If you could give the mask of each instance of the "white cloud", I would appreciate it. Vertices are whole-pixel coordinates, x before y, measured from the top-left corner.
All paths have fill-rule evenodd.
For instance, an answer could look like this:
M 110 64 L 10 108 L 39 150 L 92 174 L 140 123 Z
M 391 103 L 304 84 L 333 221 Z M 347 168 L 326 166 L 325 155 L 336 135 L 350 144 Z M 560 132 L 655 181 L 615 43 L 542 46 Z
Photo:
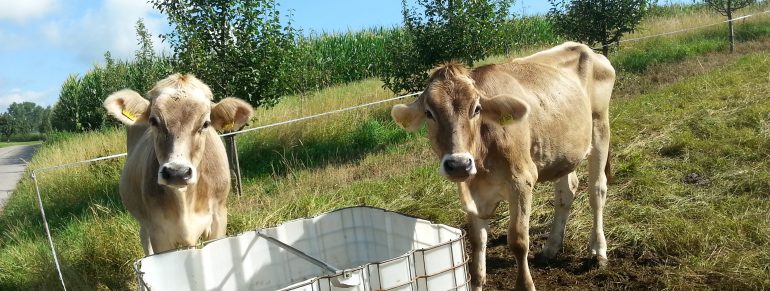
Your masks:
M 132 57 L 133 53 L 137 48 L 137 38 L 135 28 L 136 23 L 139 18 L 143 18 L 147 28 L 153 36 L 154 46 L 158 52 L 162 50 L 160 39 L 156 36 L 165 26 L 165 18 L 154 10 L 151 5 L 144 1 L 128 0 L 105 0 L 100 7 L 86 11 L 80 18 L 67 21 L 51 22 L 41 26 L 41 33 L 48 41 L 62 47 L 73 50 L 81 61 L 91 63 L 102 60 L 105 52 L 109 50 L 113 57 L 123 59 Z
M 51 104 L 45 104 L 46 95 L 48 95 L 48 92 L 43 92 L 24 90 L 16 88 L 4 93 L 0 95 L 0 112 L 6 112 L 9 105 L 15 102 L 17 103 L 26 102 L 33 102 L 44 107 Z
M 0 21 L 12 21 L 18 23 L 24 23 L 30 20 L 40 18 L 57 9 L 59 4 L 57 0 L 0 0 Z

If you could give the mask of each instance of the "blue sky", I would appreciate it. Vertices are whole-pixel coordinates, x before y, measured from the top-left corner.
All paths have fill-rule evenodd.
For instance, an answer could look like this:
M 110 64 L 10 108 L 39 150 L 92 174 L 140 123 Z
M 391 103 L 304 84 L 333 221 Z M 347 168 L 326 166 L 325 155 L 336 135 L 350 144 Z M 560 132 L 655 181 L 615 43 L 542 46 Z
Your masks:
M 5 112 L 11 103 L 29 101 L 45 106 L 51 105 L 56 102 L 61 84 L 71 74 L 83 75 L 94 64 L 103 62 L 103 55 L 107 50 L 116 58 L 130 58 L 136 49 L 135 22 L 142 17 L 146 25 L 155 38 L 155 48 L 159 51 L 168 49 L 156 36 L 169 30 L 166 19 L 143 0 L 87 0 L 75 1 L 53 0 L 0 0 L 0 112 Z M 295 26 L 307 31 L 323 32 L 355 30 L 375 26 L 395 26 L 401 22 L 401 0 L 278 0 L 281 11 L 292 11 Z M 516 1 L 512 10 L 518 15 L 543 13 L 549 8 L 546 0 Z

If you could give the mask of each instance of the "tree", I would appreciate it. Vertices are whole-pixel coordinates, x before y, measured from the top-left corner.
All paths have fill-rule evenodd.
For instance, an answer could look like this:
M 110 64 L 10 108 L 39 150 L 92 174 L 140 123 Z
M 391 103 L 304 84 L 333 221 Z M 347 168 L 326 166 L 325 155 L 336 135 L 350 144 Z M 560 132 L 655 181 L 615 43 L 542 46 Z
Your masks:
M 752 4 L 756 3 L 756 0 L 703 0 L 707 5 L 714 10 L 727 17 L 728 21 L 728 33 L 730 45 L 730 52 L 733 53 L 734 51 L 734 34 L 733 13 L 737 10 L 743 8 Z
M 395 36 L 387 47 L 388 58 L 382 77 L 385 86 L 396 92 L 415 91 L 423 89 L 428 70 L 443 62 L 459 59 L 471 67 L 475 61 L 485 58 L 501 46 L 503 36 L 501 32 L 508 18 L 512 0 L 478 0 L 474 1 L 456 0 L 417 0 L 418 7 L 409 6 L 406 0 L 402 0 L 402 10 L 404 25 L 404 34 Z
M 217 98 L 233 95 L 244 99 L 255 106 L 275 104 L 280 96 L 287 91 L 295 46 L 296 34 L 289 20 L 285 26 L 281 24 L 280 13 L 274 0 L 150 0 L 151 4 L 157 9 L 166 14 L 174 31 L 161 36 L 163 40 L 168 42 L 173 51 L 177 70 L 193 73 L 209 85 Z
M 150 34 L 145 25 L 143 19 L 140 18 L 136 23 L 135 27 L 137 36 L 138 45 L 139 47 L 135 53 L 135 58 L 137 62 L 142 63 L 146 63 L 152 61 L 156 57 L 153 46 L 151 34 Z
M 149 91 L 156 82 L 166 77 L 171 72 L 168 58 L 157 56 L 155 52 L 151 34 L 147 29 L 142 19 L 139 19 L 136 24 L 137 43 L 138 47 L 135 53 L 134 63 L 127 66 L 129 82 L 133 90 L 140 92 L 144 92 Z M 133 68 L 137 72 L 131 72 Z
M 69 75 L 63 84 L 60 93 L 59 98 L 52 108 L 51 117 L 51 121 L 53 129 L 61 131 L 82 131 L 83 129 L 79 121 L 79 99 L 81 95 L 80 82 L 76 75 Z
M 569 39 L 585 43 L 591 46 L 601 45 L 603 54 L 607 56 L 610 51 L 610 45 L 619 42 L 623 35 L 633 32 L 648 10 L 650 1 L 643 0 L 549 0 L 552 7 L 548 14 L 558 34 L 562 35 Z
M 17 125 L 14 119 L 7 113 L 3 113 L 1 114 L 0 115 L 0 135 L 2 135 L 6 141 L 10 141 L 10 136 L 17 132 Z
M 41 133 L 48 133 L 52 131 L 51 116 L 52 108 L 53 107 L 49 106 L 43 110 L 41 117 L 41 122 L 39 126 L 38 131 Z
M 26 102 L 18 103 L 14 102 L 8 107 L 7 112 L 10 119 L 13 120 L 16 130 L 14 133 L 26 134 L 38 131 L 42 120 L 44 108 L 32 102 Z

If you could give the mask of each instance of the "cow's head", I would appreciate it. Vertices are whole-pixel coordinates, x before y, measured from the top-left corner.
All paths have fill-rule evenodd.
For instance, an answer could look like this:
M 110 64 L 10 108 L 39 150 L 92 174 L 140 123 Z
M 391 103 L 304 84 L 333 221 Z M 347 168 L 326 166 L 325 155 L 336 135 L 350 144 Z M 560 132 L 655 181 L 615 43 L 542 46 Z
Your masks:
M 213 96 L 210 88 L 192 75 L 174 74 L 156 83 L 148 93 L 147 100 L 134 91 L 126 89 L 111 94 L 103 104 L 108 113 L 123 123 L 130 126 L 148 126 L 159 166 L 158 173 L 158 184 L 178 188 L 182 188 L 196 183 L 198 178 L 198 167 L 203 157 L 207 138 L 217 138 L 215 130 L 224 130 L 237 129 L 250 120 L 254 109 L 247 103 L 237 98 L 225 98 L 216 104 L 212 102 Z
M 413 131 L 419 128 L 423 121 L 427 121 L 432 148 L 440 159 L 439 170 L 440 174 L 455 182 L 462 182 L 477 173 L 477 169 L 487 153 L 482 140 L 482 119 L 504 124 L 518 121 L 525 118 L 529 108 L 522 100 L 510 95 L 485 96 L 476 86 L 469 70 L 459 63 L 450 63 L 437 68 L 430 77 L 427 87 L 414 103 L 394 105 L 390 114 L 396 122 L 406 130 Z

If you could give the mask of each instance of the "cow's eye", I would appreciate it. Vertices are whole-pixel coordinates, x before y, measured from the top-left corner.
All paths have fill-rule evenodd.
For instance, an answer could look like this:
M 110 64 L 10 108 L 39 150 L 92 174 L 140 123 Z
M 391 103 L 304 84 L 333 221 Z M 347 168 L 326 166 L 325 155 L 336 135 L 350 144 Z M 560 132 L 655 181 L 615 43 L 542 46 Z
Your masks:
M 157 117 L 153 116 L 154 117 L 150 117 L 149 122 L 151 126 L 156 127 L 159 125 L 159 121 Z
M 211 122 L 209 121 L 205 121 L 202 126 L 202 129 L 205 129 L 209 127 Z
M 475 109 L 474 110 L 473 116 L 477 116 L 481 112 L 482 108 L 480 105 L 476 105 Z
M 433 120 L 434 118 L 432 114 L 429 110 L 426 110 L 425 112 L 426 118 Z

